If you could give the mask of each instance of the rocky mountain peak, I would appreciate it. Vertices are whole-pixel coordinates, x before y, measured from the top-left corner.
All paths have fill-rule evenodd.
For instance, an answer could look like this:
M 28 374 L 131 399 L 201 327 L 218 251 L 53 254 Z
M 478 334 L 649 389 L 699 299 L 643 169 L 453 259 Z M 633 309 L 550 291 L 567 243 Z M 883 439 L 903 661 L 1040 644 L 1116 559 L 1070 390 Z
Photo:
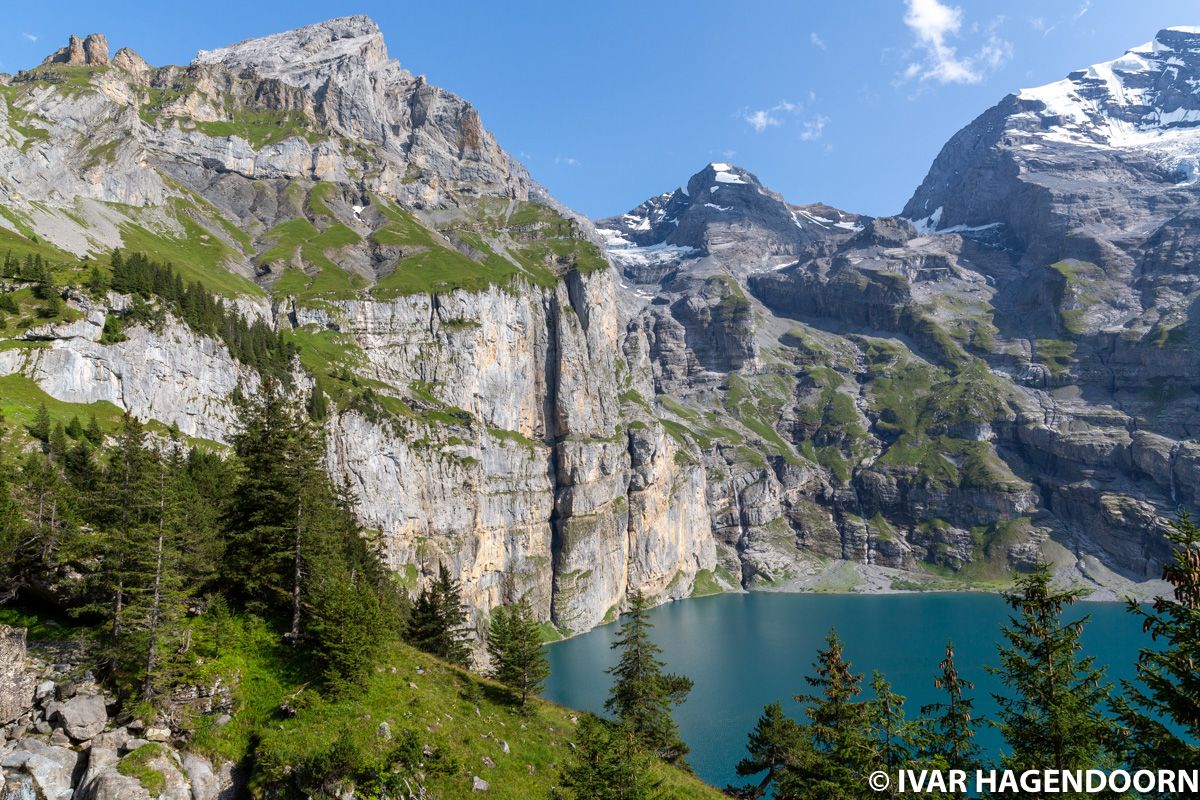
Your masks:
M 1006 96 L 949 140 L 902 213 L 924 230 L 963 231 L 1002 226 L 1033 249 L 1038 261 L 1073 256 L 1089 261 L 1103 260 L 1102 247 L 1070 252 L 1037 244 L 1060 240 L 1059 232 L 1085 224 L 1100 236 L 1119 236 L 1120 231 L 1156 227 L 1170 209 L 1190 205 L 1200 166 L 1200 44 L 1200 28 L 1163 28 L 1152 40 L 1126 51 L 1122 56 L 1073 71 L 1061 80 Z M 1106 212 L 1090 218 L 1080 200 L 1086 195 Z M 1174 203 L 1161 203 L 1162 192 L 1182 192 Z M 1053 219 L 1055 232 L 1045 228 Z
M 61 64 L 76 66 L 105 66 L 110 63 L 109 54 L 109 45 L 106 37 L 99 33 L 93 33 L 84 38 L 74 35 L 70 35 L 68 45 L 54 52 L 43 60 L 42 65 Z
M 201 50 L 193 61 L 195 65 L 220 64 L 235 70 L 252 70 L 261 77 L 275 77 L 288 83 L 314 89 L 332 74 L 354 68 L 370 70 L 386 63 L 388 58 L 382 32 L 370 17 L 359 15 L 338 18 L 212 50 Z
M 1177 27 L 1161 30 L 1151 41 L 1126 51 L 1121 57 L 1072 72 L 1064 79 L 1039 87 L 1021 90 L 1017 96 L 1023 107 L 1038 117 L 1047 138 L 1099 145 L 1165 147 L 1181 144 L 1176 139 L 1193 139 L 1200 131 L 1200 95 L 1194 89 L 1200 77 L 1200 28 Z
M 858 229 L 858 217 L 823 205 L 792 205 L 776 192 L 764 186 L 754 174 L 740 166 L 713 161 L 694 174 L 684 187 L 649 199 L 624 214 L 597 221 L 598 228 L 606 237 L 610 255 L 625 267 L 630 278 L 656 280 L 681 259 L 720 252 L 726 259 L 739 264 L 738 270 L 772 266 L 776 258 L 793 258 L 822 250 L 826 241 L 842 237 Z M 768 256 L 769 265 L 743 261 L 748 241 L 749 249 Z

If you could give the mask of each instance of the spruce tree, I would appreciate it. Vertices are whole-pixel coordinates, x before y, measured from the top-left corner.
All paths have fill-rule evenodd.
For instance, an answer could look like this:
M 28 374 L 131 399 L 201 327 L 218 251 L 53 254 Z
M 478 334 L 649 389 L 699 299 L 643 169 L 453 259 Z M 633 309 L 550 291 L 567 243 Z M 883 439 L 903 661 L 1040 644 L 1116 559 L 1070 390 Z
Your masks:
M 816 674 L 804 678 L 811 688 L 810 693 L 797 695 L 794 699 L 804 705 L 808 723 L 804 728 L 812 758 L 800 769 L 805 779 L 790 786 L 796 797 L 814 799 L 827 797 L 856 798 L 870 795 L 866 781 L 868 774 L 878 768 L 875 760 L 876 748 L 871 736 L 871 706 L 860 698 L 862 677 L 854 672 L 844 656 L 842 643 L 835 630 L 831 631 L 813 666 Z
M 542 644 L 540 630 L 527 600 L 523 599 L 511 607 L 500 607 L 494 612 L 489 628 L 487 648 L 492 660 L 491 675 L 498 681 L 513 690 L 522 709 L 526 708 L 529 697 L 539 691 L 551 672 Z
M 59 421 L 53 425 L 47 445 L 47 451 L 49 456 L 56 464 L 61 465 L 64 463 L 68 448 L 68 438 L 62 423 Z
M 981 768 L 981 749 L 975 740 L 977 721 L 974 716 L 972 699 L 967 693 L 974 689 L 974 685 L 959 674 L 955 659 L 953 643 L 947 643 L 944 658 L 939 664 L 940 674 L 934 681 L 934 686 L 943 693 L 945 699 L 921 707 L 917 757 L 930 769 L 943 770 L 961 770 L 971 773 Z M 964 796 L 956 793 L 955 798 Z
M 788 785 L 803 781 L 804 776 L 795 773 L 807 760 L 804 756 L 808 745 L 802 727 L 785 714 L 780 703 L 776 702 L 765 707 L 755 727 L 749 735 L 746 748 L 748 755 L 736 764 L 736 773 L 743 778 L 765 773 L 758 783 L 737 787 L 727 787 L 726 793 L 745 800 L 758 800 L 774 787 L 773 796 L 778 800 L 784 800 L 792 794 Z
M 470 663 L 470 648 L 467 621 L 467 611 L 461 599 L 461 587 L 458 581 L 452 578 L 444 563 L 439 563 L 438 575 L 434 582 L 420 593 L 413 607 L 406 629 L 405 637 L 410 644 L 458 666 L 467 667 Z
M 156 454 L 146 446 L 144 426 L 134 417 L 125 413 L 103 479 L 101 518 L 107 529 L 104 536 L 93 543 L 102 567 L 94 577 L 97 597 L 94 610 L 100 610 L 108 622 L 107 640 L 111 648 L 110 656 L 115 660 L 122 660 L 127 654 L 120 650 L 134 602 L 144 587 L 143 576 L 147 573 L 154 530 L 154 509 L 153 462 Z
M 1123 695 L 1113 703 L 1119 719 L 1130 735 L 1126 736 L 1128 761 L 1141 767 L 1163 769 L 1190 769 L 1200 762 L 1200 660 L 1200 530 L 1186 511 L 1173 524 L 1168 536 L 1176 547 L 1171 561 L 1164 567 L 1163 578 L 1172 585 L 1173 597 L 1158 597 L 1149 611 L 1131 600 L 1130 611 L 1143 618 L 1143 628 L 1153 639 L 1165 642 L 1162 648 L 1143 647 L 1139 653 L 1136 682 L 1122 681 Z
M 874 671 L 871 685 L 874 696 L 868 704 L 868 716 L 875 752 L 869 765 L 875 769 L 881 769 L 894 776 L 898 769 L 909 764 L 912 754 L 913 726 L 905 719 L 904 698 L 892 691 L 891 685 L 882 673 Z M 887 794 L 894 797 L 896 787 L 892 786 Z
M 14 599 L 23 587 L 19 574 L 30 541 L 28 525 L 20 504 L 17 499 L 18 487 L 18 477 L 12 469 L 3 441 L 7 432 L 3 425 L 3 416 L 0 414 L 0 573 L 8 577 L 0 585 L 0 606 Z
M 1015 589 L 1004 597 L 1015 613 L 1002 631 L 1007 644 L 999 647 L 1000 667 L 988 669 L 999 677 L 1010 694 L 995 694 L 999 709 L 999 727 L 1010 750 L 1003 758 L 1004 767 L 1016 770 L 1082 770 L 1110 766 L 1114 730 L 1112 722 L 1100 710 L 1109 697 L 1104 668 L 1096 666 L 1094 657 L 1081 657 L 1081 632 L 1089 616 L 1067 621 L 1063 619 L 1064 610 L 1078 600 L 1080 592 L 1053 589 L 1048 564 L 1042 563 L 1031 573 L 1019 578 Z
M 32 423 L 29 427 L 29 433 L 35 439 L 46 444 L 50 443 L 49 442 L 52 430 L 52 422 L 45 404 L 44 402 L 39 405 L 38 410 Z
M 565 800 L 649 800 L 656 795 L 657 782 L 651 776 L 651 759 L 643 749 L 637 733 L 626 726 L 610 724 L 586 714 L 580 719 L 573 752 L 560 772 L 559 784 L 551 796 Z
M 684 765 L 688 747 L 681 739 L 671 713 L 672 706 L 682 704 L 694 683 L 684 676 L 663 672 L 663 663 L 657 657 L 662 650 L 650 640 L 649 631 L 653 627 L 648 618 L 649 603 L 639 590 L 630 597 L 630 608 L 611 647 L 621 653 L 618 664 L 606 671 L 616 678 L 604 707 L 635 735 L 639 745 L 669 763 Z
M 90 416 L 88 424 L 84 431 L 85 436 L 94 446 L 101 446 L 104 442 L 104 436 L 94 412 Z

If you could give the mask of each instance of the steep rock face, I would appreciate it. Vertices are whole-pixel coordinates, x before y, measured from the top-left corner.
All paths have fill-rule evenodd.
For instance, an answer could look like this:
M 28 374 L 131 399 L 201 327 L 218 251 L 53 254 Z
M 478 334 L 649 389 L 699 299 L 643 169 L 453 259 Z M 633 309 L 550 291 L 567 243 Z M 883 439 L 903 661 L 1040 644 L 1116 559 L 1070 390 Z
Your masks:
M 1191 253 L 1197 245 L 1193 222 L 1198 199 L 1194 181 L 1200 157 L 1200 106 L 1194 86 L 1200 71 L 1200 28 L 1169 28 L 1117 59 L 1073 72 L 1061 81 L 1010 95 L 950 139 L 903 212 L 929 231 L 989 228 L 1008 239 L 1016 274 L 1011 282 L 997 274 L 996 323 L 1003 334 L 1014 338 L 1030 336 L 1029 324 L 1040 316 L 1053 324 L 1033 334 L 1074 343 L 1068 372 L 1091 393 L 1127 410 L 1158 432 L 1175 437 L 1193 435 L 1200 406 L 1191 386 L 1196 377 L 1194 304 L 1200 290 Z M 1169 413 L 1161 413 L 1163 394 L 1172 395 Z
M 113 294 L 103 303 L 96 303 L 79 294 L 71 298 L 71 305 L 85 316 L 70 326 L 49 326 L 28 330 L 21 345 L 0 351 L 0 375 L 21 374 L 36 382 L 49 396 L 65 402 L 84 404 L 107 402 L 142 419 L 156 419 L 186 435 L 223 442 L 229 440 L 235 416 L 230 398 L 236 389 L 254 393 L 261 382 L 257 373 L 234 360 L 222 344 L 170 318 L 157 328 L 131 327 L 123 341 L 107 345 L 100 341 L 106 315 L 127 306 L 127 298 Z
M 403 185 L 418 176 L 437 176 L 436 182 L 425 185 L 416 201 L 436 204 L 446 192 L 492 193 L 522 199 L 539 190 L 522 166 L 503 152 L 483 126 L 477 113 L 468 103 L 412 74 L 388 58 L 381 31 L 368 17 L 358 16 L 337 19 L 219 49 L 200 52 L 193 63 L 198 66 L 219 65 L 237 73 L 277 80 L 303 89 L 311 96 L 315 115 L 324 124 L 350 140 L 376 143 L 396 161 L 398 174 L 386 176 L 388 194 L 403 199 L 411 194 Z
M 661 430 L 624 430 L 615 399 L 616 324 L 612 274 L 608 271 L 575 277 L 551 291 L 516 294 L 497 288 L 480 293 L 410 296 L 390 302 L 343 301 L 330 311 L 295 310 L 297 325 L 333 325 L 350 337 L 365 355 L 364 375 L 392 386 L 427 386 L 434 404 L 389 427 L 355 414 L 343 414 L 332 422 L 331 465 L 357 491 L 366 524 L 383 532 L 387 561 L 399 571 L 409 564 L 432 575 L 440 560 L 457 567 L 473 605 L 485 610 L 525 595 L 542 616 L 574 631 L 592 627 L 634 587 L 661 598 L 688 592 L 696 570 L 714 566 L 702 490 L 704 477 L 694 469 L 680 470 Z M 457 425 L 443 414 L 450 407 L 465 412 Z
M 781 265 L 760 204 L 732 204 L 683 234 L 689 194 L 724 175 L 747 191 L 759 182 L 729 165 L 712 165 L 690 182 L 688 190 L 653 198 L 627 214 L 597 223 L 625 277 L 626 358 L 647 373 L 658 412 L 704 453 L 714 534 L 722 565 L 746 586 L 824 586 L 827 559 L 847 559 L 871 569 L 900 569 L 919 583 L 928 568 L 981 577 L 1027 567 L 1052 538 L 1081 558 L 1095 557 L 1124 578 L 1152 586 L 1169 552 L 1162 534 L 1173 504 L 1188 497 L 1176 484 L 1192 444 L 1181 437 L 1192 414 L 1187 396 L 1158 403 L 1157 428 L 1174 436 L 1142 437 L 1137 462 L 1130 433 L 1147 424 L 1127 399 L 1139 389 L 1116 365 L 1135 367 L 1136 339 L 1111 333 L 1103 340 L 1104 357 L 1088 363 L 1039 304 L 1058 304 L 1074 322 L 1104 316 L 1116 296 L 1097 299 L 1085 289 L 1093 266 L 1067 260 L 1040 284 L 1028 279 L 1028 252 L 1011 225 L 970 219 L 936 230 L 939 219 L 859 218 L 829 210 L 822 213 L 821 237 Z M 1179 219 L 1138 254 L 1158 265 L 1187 263 L 1188 233 Z M 730 315 L 707 314 L 717 284 L 745 299 L 744 325 L 730 326 Z M 1142 382 L 1176 361 L 1172 349 L 1139 367 Z M 714 249 L 712 231 L 743 236 L 737 244 Z M 1074 388 L 1107 380 L 1102 394 Z M 764 204 L 774 195 L 755 192 Z

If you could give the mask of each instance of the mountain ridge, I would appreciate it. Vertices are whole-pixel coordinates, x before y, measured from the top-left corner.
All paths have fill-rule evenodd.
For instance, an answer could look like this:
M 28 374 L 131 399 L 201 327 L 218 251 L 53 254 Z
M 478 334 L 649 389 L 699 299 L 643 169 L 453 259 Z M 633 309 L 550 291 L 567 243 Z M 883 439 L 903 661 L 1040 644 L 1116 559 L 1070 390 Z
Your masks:
M 1014 206 L 1003 225 L 946 194 L 942 216 L 871 218 L 819 204 L 792 204 L 736 164 L 708 163 L 683 185 L 594 225 L 559 205 L 488 134 L 471 106 L 390 60 L 374 22 L 351 16 L 202 52 L 188 67 L 143 67 L 130 51 L 108 64 L 53 62 L 3 82 L 0 194 L 0 246 L 45 254 L 65 288 L 62 316 L 39 321 L 33 298 L 19 293 L 20 314 L 5 324 L 0 373 L 32 381 L 56 401 L 109 404 L 219 442 L 228 439 L 225 393 L 255 376 L 217 344 L 182 325 L 131 327 L 127 344 L 102 341 L 108 318 L 128 320 L 128 299 L 83 291 L 85 270 L 66 253 L 90 253 L 102 273 L 112 246 L 147 250 L 298 344 L 305 383 L 330 394 L 329 469 L 354 488 L 365 525 L 380 532 L 387 563 L 415 590 L 445 562 L 467 587 L 477 632 L 494 606 L 522 597 L 566 634 L 612 619 L 635 587 L 662 601 L 719 590 L 999 587 L 1040 555 L 1054 559 L 1063 578 L 1094 588 L 1098 597 L 1151 592 L 1166 551 L 1161 532 L 1174 498 L 1195 502 L 1187 487 L 1200 470 L 1200 449 L 1189 437 L 1196 401 L 1159 377 L 1187 373 L 1188 337 L 1113 344 L 1094 333 L 1134 300 L 1121 265 L 1138 256 L 1177 288 L 1195 243 L 1182 216 L 1133 248 L 1063 226 L 1054 205 Z M 911 202 L 922 206 L 961 159 L 999 159 L 976 129 L 962 135 L 985 143 L 944 151 Z M 1147 304 L 1141 315 L 1187 314 L 1183 295 Z M 1056 234 L 1039 249 L 1024 245 L 1024 227 Z M 152 371 L 138 365 L 136 350 L 167 354 Z M 1003 120 L 1015 101 L 1004 101 L 983 118 Z M 1098 275 L 1115 288 L 1088 293 Z

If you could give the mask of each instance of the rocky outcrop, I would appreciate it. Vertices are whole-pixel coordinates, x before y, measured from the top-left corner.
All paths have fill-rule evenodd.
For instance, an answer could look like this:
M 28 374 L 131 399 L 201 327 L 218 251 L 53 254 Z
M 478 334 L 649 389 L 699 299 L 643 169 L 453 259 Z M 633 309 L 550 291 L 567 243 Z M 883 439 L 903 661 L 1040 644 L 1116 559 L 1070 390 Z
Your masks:
M 72 663 L 49 664 L 36 659 L 26 659 L 22 648 L 20 666 L 29 668 L 29 674 L 37 683 L 35 700 L 32 695 L 19 716 L 10 721 L 0 720 L 0 797 L 8 800 L 231 800 L 239 789 L 232 763 L 215 764 L 202 756 L 178 749 L 171 741 L 171 728 L 150 726 L 126 716 L 121 724 L 108 713 L 117 706 L 105 697 L 91 675 Z M 151 771 L 161 777 L 161 786 L 152 795 L 138 776 Z M 0 643 L 24 639 L 24 629 L 6 629 Z M 16 655 L 15 651 L 5 651 L 1 655 Z
M 109 45 L 107 39 L 103 34 L 93 33 L 82 39 L 74 35 L 70 36 L 68 45 L 60 49 L 46 58 L 41 65 L 60 64 L 71 66 L 106 66 L 110 63 L 109 58 Z
M 0 625 L 0 725 L 4 725 L 18 719 L 31 708 L 34 697 L 35 682 L 34 675 L 28 670 L 26 661 L 25 629 Z

